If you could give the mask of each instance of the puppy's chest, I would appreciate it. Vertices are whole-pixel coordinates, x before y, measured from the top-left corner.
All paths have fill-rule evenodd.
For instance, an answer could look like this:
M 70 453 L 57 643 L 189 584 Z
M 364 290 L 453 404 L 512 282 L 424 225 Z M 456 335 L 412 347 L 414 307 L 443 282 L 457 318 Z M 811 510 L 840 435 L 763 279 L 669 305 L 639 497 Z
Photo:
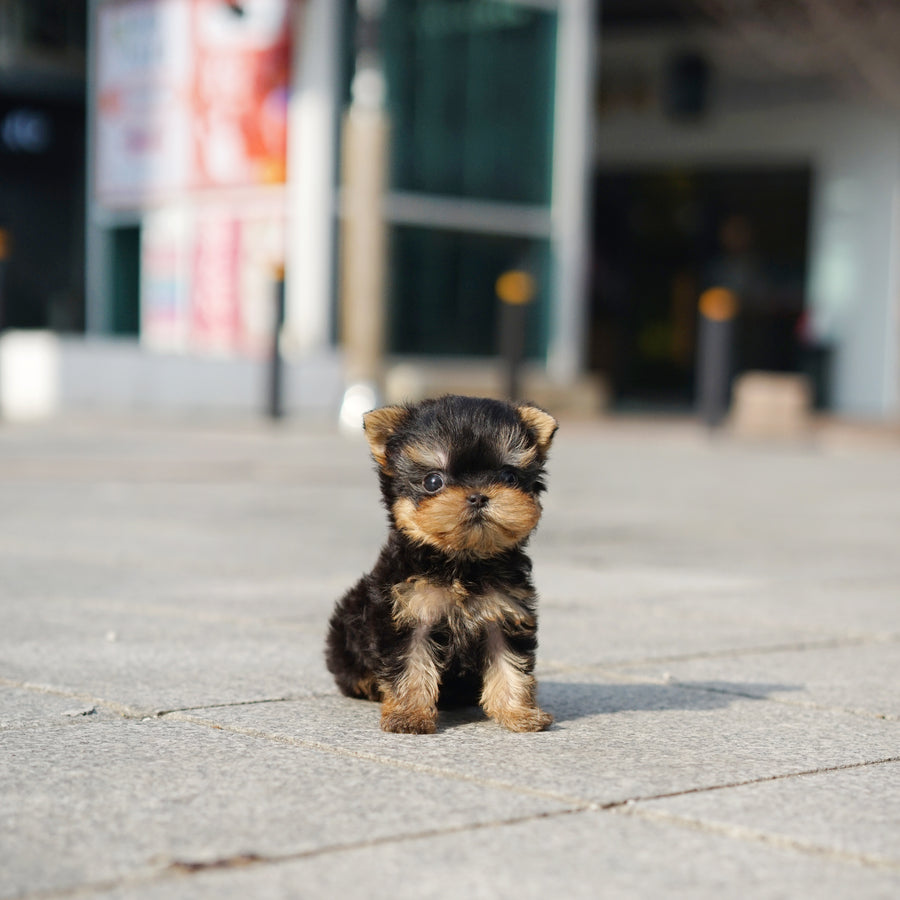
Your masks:
M 468 588 L 458 581 L 443 585 L 423 577 L 412 577 L 392 587 L 393 619 L 398 626 L 415 628 L 445 626 L 455 633 L 473 635 L 487 630 L 492 624 L 515 628 L 532 628 L 536 625 L 533 610 L 533 591 L 523 587 L 513 587 L 502 590 L 494 587 Z

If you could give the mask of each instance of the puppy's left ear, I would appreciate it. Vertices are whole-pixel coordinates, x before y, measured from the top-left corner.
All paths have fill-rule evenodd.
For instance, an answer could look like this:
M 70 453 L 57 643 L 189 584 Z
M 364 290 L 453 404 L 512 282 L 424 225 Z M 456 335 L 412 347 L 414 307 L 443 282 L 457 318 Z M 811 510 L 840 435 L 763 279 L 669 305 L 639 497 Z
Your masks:
M 386 447 L 389 439 L 409 416 L 409 409 L 404 406 L 387 406 L 366 413 L 363 417 L 364 432 L 373 458 L 380 467 L 387 471 Z
M 518 405 L 517 410 L 518 414 L 523 423 L 533 432 L 536 438 L 538 450 L 542 457 L 546 455 L 553 437 L 557 430 L 558 424 L 554 417 L 538 407 L 527 405 Z

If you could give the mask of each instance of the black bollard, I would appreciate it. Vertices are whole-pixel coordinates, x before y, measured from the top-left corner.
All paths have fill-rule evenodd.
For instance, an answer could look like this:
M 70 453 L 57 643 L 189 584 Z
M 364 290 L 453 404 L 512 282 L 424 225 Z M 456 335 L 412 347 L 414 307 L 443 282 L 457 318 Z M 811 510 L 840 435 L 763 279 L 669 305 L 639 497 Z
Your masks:
M 503 273 L 497 280 L 495 288 L 497 295 L 501 302 L 499 352 L 505 368 L 506 397 L 512 401 L 523 399 L 521 395 L 521 370 L 525 355 L 528 306 L 535 295 L 535 279 L 525 270 L 510 270 Z
M 269 416 L 273 419 L 280 419 L 283 415 L 283 361 L 280 346 L 280 338 L 285 319 L 285 291 L 284 268 L 280 266 L 275 270 L 274 291 L 274 300 L 275 304 L 272 339 L 269 362 L 268 406 L 267 411 Z
M 698 339 L 697 372 L 697 405 L 701 420 L 712 429 L 721 425 L 729 409 L 733 358 L 734 324 L 738 306 L 736 295 L 727 288 L 715 287 L 704 292 L 700 297 L 699 306 L 700 315 Z
M 4 288 L 6 274 L 7 260 L 10 254 L 10 238 L 9 233 L 6 229 L 0 228 L 0 333 L 6 325 Z

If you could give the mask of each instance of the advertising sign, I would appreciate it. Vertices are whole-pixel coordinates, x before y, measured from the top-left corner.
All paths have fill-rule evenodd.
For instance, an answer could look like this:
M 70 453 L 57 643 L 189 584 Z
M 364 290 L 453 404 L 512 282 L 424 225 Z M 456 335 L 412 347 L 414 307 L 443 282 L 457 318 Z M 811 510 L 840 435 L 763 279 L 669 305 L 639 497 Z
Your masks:
M 290 54 L 290 37 L 287 0 L 258 0 L 242 3 L 239 17 L 223 0 L 194 0 L 194 63 L 192 105 L 195 125 L 194 155 L 195 177 L 199 186 L 280 183 L 285 179 L 287 107 Z
M 259 355 L 271 345 L 274 295 L 273 272 L 284 260 L 284 193 L 263 188 L 286 181 L 287 100 L 289 95 L 293 0 L 109 0 L 97 6 L 96 101 L 94 166 L 96 199 L 106 207 L 141 210 L 141 335 L 143 343 L 159 351 Z
M 290 70 L 291 0 L 247 0 L 233 5 L 219 0 L 118 0 L 98 6 L 96 67 L 97 99 L 94 166 L 97 200 L 111 207 L 139 207 L 187 190 L 280 183 L 285 180 L 287 111 Z
M 95 133 L 95 181 L 98 198 L 109 205 L 133 206 L 150 197 L 187 186 L 191 181 L 192 114 L 191 97 L 193 47 L 190 0 L 129 0 L 99 6 L 97 29 L 98 52 L 95 57 L 97 102 Z
M 196 352 L 220 356 L 236 355 L 262 356 L 271 345 L 275 308 L 275 272 L 284 255 L 285 220 L 282 212 L 270 204 L 236 210 L 229 205 L 216 203 L 197 207 L 168 207 L 146 213 L 142 227 L 141 332 L 143 342 L 153 349 L 166 352 Z

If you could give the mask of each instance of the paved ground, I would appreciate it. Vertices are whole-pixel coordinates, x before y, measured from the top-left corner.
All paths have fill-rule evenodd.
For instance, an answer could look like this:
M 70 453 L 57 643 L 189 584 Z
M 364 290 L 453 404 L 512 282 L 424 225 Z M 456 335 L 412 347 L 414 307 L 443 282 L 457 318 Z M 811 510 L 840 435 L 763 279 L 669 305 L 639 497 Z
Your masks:
M 510 735 L 474 711 L 444 717 L 434 737 L 380 733 L 375 705 L 339 698 L 321 662 L 323 631 L 333 600 L 373 561 L 383 535 L 383 518 L 364 447 L 317 426 L 67 420 L 47 426 L 0 426 L 0 897 L 48 898 L 589 897 L 898 897 L 900 881 L 900 443 L 844 440 L 809 446 L 755 446 L 708 438 L 688 425 L 564 424 L 553 454 L 544 521 L 533 542 L 536 580 L 541 594 L 540 700 L 558 721 L 546 734 Z

